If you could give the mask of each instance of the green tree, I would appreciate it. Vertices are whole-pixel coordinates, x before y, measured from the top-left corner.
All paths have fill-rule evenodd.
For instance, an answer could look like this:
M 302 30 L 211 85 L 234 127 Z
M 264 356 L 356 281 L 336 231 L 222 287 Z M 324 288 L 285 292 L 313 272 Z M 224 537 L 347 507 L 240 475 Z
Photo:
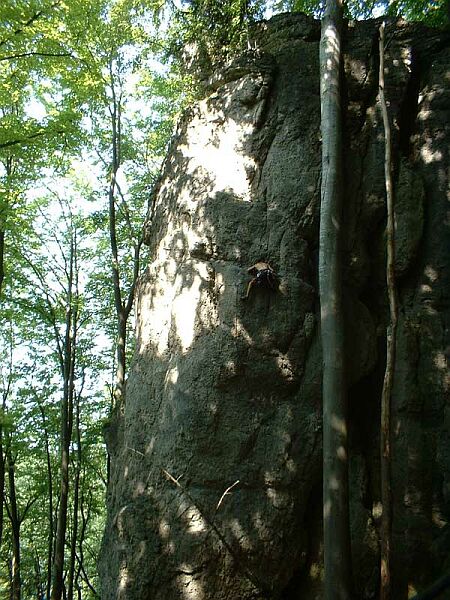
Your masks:
M 96 597 L 96 555 L 103 525 L 106 476 L 101 424 L 107 401 L 102 382 L 108 379 L 110 349 L 94 341 L 94 331 L 101 338 L 115 337 L 124 321 L 129 325 L 142 241 L 142 223 L 177 106 L 180 88 L 175 77 L 166 85 L 166 73 L 148 75 L 154 45 L 149 43 L 150 19 L 144 3 L 129 1 L 28 2 L 23 4 L 7 0 L 0 6 L 0 257 L 0 280 L 2 320 L 1 353 L 18 356 L 2 374 L 3 405 L 0 420 L 0 501 L 5 497 L 12 519 L 0 520 L 0 559 L 6 568 L 1 570 L 0 598 L 20 593 L 24 597 Z M 71 183 L 59 183 L 67 197 L 82 205 L 78 214 L 67 212 L 67 207 L 51 190 L 43 191 L 51 175 L 70 175 Z M 131 347 L 126 329 L 117 347 L 118 388 L 122 397 L 127 355 Z M 96 182 L 90 187 L 80 174 L 82 162 L 72 159 L 77 150 L 96 174 Z M 66 217 L 56 221 L 50 216 L 54 209 Z M 12 556 L 21 569 L 12 571 Z M 22 519 L 28 499 L 34 500 Z
M 248 45 L 249 35 L 249 28 L 257 19 L 262 17 L 266 3 L 262 0 L 225 0 L 221 2 L 214 0 L 185 0 L 182 10 L 175 10 L 172 17 L 171 40 L 169 45 L 173 53 L 186 64 L 186 59 L 205 64 L 207 68 L 227 58 L 238 49 Z M 200 65 L 194 64 L 195 69 Z
M 141 268 L 141 253 L 143 242 L 143 221 L 148 208 L 148 200 L 172 131 L 173 117 L 179 105 L 177 101 L 171 103 L 179 94 L 180 88 L 176 77 L 152 73 L 151 64 L 156 43 L 154 34 L 148 33 L 148 18 L 135 2 L 127 1 L 105 3 L 102 17 L 86 36 L 85 61 L 98 84 L 87 102 L 88 128 L 90 149 L 97 162 L 100 193 L 93 193 L 98 201 L 102 193 L 107 210 L 100 209 L 96 214 L 98 230 L 108 229 L 109 264 L 98 268 L 97 282 L 104 287 L 105 296 L 114 308 L 115 379 L 113 386 L 114 405 L 120 411 L 124 401 L 127 365 L 132 343 L 129 331 L 136 284 Z M 99 237 L 100 263 L 105 254 L 105 237 Z M 165 118 L 161 119 L 161 112 L 165 110 Z
M 449 19 L 449 2 L 445 0 L 436 0 L 432 2 L 428 0 L 371 0 L 363 3 L 358 0 L 346 0 L 343 4 L 345 18 L 360 19 L 367 19 L 382 14 L 392 17 L 401 17 L 410 21 L 422 21 L 431 26 L 440 27 L 448 25 Z M 323 16 L 326 0 L 280 0 L 272 3 L 273 8 L 277 11 L 300 11 L 318 17 Z
M 84 260 L 92 255 L 88 242 L 81 249 L 77 226 L 78 218 L 66 210 L 65 217 L 53 224 L 43 213 L 37 242 L 27 239 L 26 254 L 17 265 L 20 269 L 5 291 L 5 302 L 14 299 L 14 310 L 9 313 L 14 319 L 14 327 L 22 341 L 20 374 L 15 366 L 16 389 L 9 402 L 8 414 L 18 424 L 13 435 L 8 435 L 8 464 L 22 472 L 26 469 L 39 484 L 37 494 L 39 511 L 30 510 L 26 520 L 33 521 L 35 527 L 16 527 L 22 523 L 20 517 L 14 518 L 14 503 L 11 504 L 10 531 L 11 551 L 18 547 L 22 548 L 21 564 L 26 566 L 21 588 L 27 590 L 25 597 L 30 597 L 30 589 L 50 590 L 50 567 L 53 563 L 53 591 L 59 582 L 54 578 L 62 572 L 68 584 L 67 592 L 72 598 L 76 589 L 86 588 L 88 597 L 95 596 L 95 564 L 91 558 L 81 562 L 87 543 L 95 548 L 100 543 L 97 524 L 93 543 L 90 531 L 93 523 L 101 518 L 105 475 L 98 477 L 104 471 L 105 457 L 100 428 L 96 421 L 104 415 L 101 389 L 93 387 L 93 382 L 98 376 L 93 349 L 91 321 L 77 276 L 79 261 L 84 264 L 83 274 L 89 273 Z M 23 495 L 30 483 L 21 476 L 18 481 L 14 477 L 14 487 Z M 95 455 L 86 451 L 87 466 L 80 451 L 83 445 L 96 448 Z M 58 539 L 63 540 L 63 552 L 59 555 Z M 19 528 L 21 541 L 19 547 L 15 542 Z M 9 286 L 14 286 L 15 293 L 10 295 Z M 24 401 L 29 407 L 24 414 Z M 10 491 L 13 478 L 8 478 Z M 51 251 L 52 263 L 47 260 Z M 64 552 L 68 544 L 71 552 Z M 59 501 L 53 501 L 57 492 Z M 93 407 L 88 406 L 89 397 Z

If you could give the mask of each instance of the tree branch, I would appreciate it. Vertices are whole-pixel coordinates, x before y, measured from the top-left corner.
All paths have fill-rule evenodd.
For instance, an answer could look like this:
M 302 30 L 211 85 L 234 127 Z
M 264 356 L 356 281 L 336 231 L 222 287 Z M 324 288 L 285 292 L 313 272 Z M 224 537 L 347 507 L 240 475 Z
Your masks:
M 54 58 L 65 57 L 76 58 L 70 53 L 60 53 L 40 52 L 36 52 L 30 51 L 32 52 L 26 52 L 22 53 L 3 56 L 0 57 L 0 62 L 10 60 L 35 56 L 46 57 L 50 57 Z
M 22 25 L 19 29 L 14 30 L 13 35 L 19 35 L 23 32 L 25 28 L 29 27 L 39 18 L 44 15 L 44 9 L 36 12 L 26 21 Z M 49 10 L 53 9 L 60 4 L 59 0 L 49 6 Z M 0 46 L 5 45 L 12 38 L 8 38 L 0 41 Z
M 49 133 L 46 129 L 32 134 L 31 134 L 25 138 L 19 139 L 11 140 L 7 142 L 0 142 L 0 149 L 1 149 L 21 144 L 25 144 L 30 141 L 37 138 L 48 134 Z M 53 133 L 62 135 L 65 133 L 63 130 L 58 130 Z
M 25 22 L 21 28 L 17 29 L 13 32 L 13 35 L 20 35 L 26 27 L 28 27 L 33 24 L 33 22 L 39 18 L 43 15 L 43 11 L 42 10 L 35 13 Z M 6 39 L 1 41 L 0 42 L 0 46 L 4 45 L 10 40 Z

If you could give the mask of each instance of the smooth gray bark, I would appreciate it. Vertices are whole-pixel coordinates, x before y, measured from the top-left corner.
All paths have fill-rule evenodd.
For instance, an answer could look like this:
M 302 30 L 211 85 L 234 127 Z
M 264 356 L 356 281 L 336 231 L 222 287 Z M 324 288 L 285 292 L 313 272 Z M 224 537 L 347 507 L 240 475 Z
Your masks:
M 350 596 L 350 575 L 351 571 L 348 502 L 347 404 L 345 378 L 344 351 L 344 329 L 342 300 L 340 240 L 342 228 L 341 218 L 342 198 L 342 147 L 340 85 L 340 69 L 341 55 L 340 26 L 342 22 L 342 3 L 338 0 L 327 0 L 320 42 L 322 165 L 319 265 L 319 278 L 321 313 L 321 333 L 323 360 L 322 394 L 323 398 L 323 508 L 324 530 L 324 566 L 325 570 L 324 593 L 325 600 L 347 600 Z

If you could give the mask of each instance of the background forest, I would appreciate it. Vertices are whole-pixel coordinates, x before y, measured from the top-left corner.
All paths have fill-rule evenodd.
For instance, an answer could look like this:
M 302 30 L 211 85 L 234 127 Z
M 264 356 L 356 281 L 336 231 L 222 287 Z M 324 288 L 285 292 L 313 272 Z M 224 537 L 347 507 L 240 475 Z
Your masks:
M 185 105 L 197 94 L 200 84 L 187 66 L 195 49 L 208 63 L 219 63 L 243 43 L 253 21 L 282 11 L 302 10 L 320 18 L 322 7 L 316 0 L 270 2 L 241 0 L 194 0 L 187 2 L 124 0 L 3 0 L 0 6 L 0 558 L 0 599 L 98 598 L 97 558 L 103 530 L 109 470 L 102 430 L 112 411 L 121 411 L 128 364 L 133 352 L 133 298 L 141 269 L 152 259 L 144 254 L 142 226 L 176 119 Z M 345 7 L 348 17 L 363 18 L 386 13 L 443 27 L 448 24 L 445 1 L 406 0 L 373 2 L 349 2 Z

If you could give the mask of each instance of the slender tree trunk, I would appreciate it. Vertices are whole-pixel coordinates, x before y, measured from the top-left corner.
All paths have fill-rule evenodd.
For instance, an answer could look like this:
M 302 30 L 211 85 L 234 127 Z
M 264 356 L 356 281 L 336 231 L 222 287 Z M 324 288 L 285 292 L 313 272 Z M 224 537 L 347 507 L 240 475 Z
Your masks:
M 61 422 L 60 443 L 61 449 L 60 478 L 60 491 L 58 513 L 56 527 L 56 536 L 53 566 L 51 600 L 61 600 L 64 590 L 64 552 L 66 537 L 68 508 L 69 486 L 70 448 L 73 420 L 73 405 L 75 370 L 76 338 L 78 315 L 76 299 L 78 292 L 77 283 L 75 279 L 77 275 L 76 262 L 76 241 L 72 238 L 69 261 L 69 273 L 67 285 L 68 293 L 67 297 L 65 334 L 63 360 L 63 372 L 64 384 L 61 408 Z
M 120 398 L 122 400 L 124 398 L 126 370 L 126 354 L 127 332 L 127 320 L 123 310 L 122 309 L 118 315 L 118 328 L 117 351 L 116 387 L 116 398 Z
M 7 460 L 7 450 L 8 446 L 4 447 L 3 443 L 4 439 L 4 433 L 2 423 L 2 418 L 6 415 L 7 405 L 7 401 L 11 387 L 12 376 L 13 352 L 13 343 L 11 337 L 10 342 L 10 353 L 8 382 L 6 388 L 3 392 L 2 404 L 0 408 L 0 551 L 2 544 L 3 537 L 4 519 L 5 493 L 5 479 Z
M 4 455 L 3 444 L 3 434 L 2 427 L 0 421 L 0 550 L 1 550 L 3 535 L 3 531 L 4 513 L 3 511 L 4 501 L 5 471 L 6 465 L 6 460 Z M 2 415 L 0 412 L 0 419 Z
M 70 433 L 68 420 L 69 416 L 69 391 L 66 384 L 61 409 L 61 431 L 60 435 L 61 439 L 60 484 L 60 490 L 58 511 L 56 527 L 56 533 L 54 557 L 53 562 L 53 574 L 52 581 L 51 600 L 60 600 L 62 596 L 63 590 L 64 552 L 67 524 L 67 515 L 69 488 L 69 465 L 70 443 Z
M 114 394 L 114 399 L 115 407 L 120 409 L 124 401 L 124 392 L 126 372 L 127 321 L 131 307 L 128 309 L 122 299 L 122 292 L 120 278 L 119 256 L 117 236 L 117 220 L 115 199 L 116 187 L 116 176 L 120 165 L 119 160 L 119 151 L 120 139 L 118 135 L 117 115 L 115 110 L 112 118 L 113 140 L 113 152 L 112 171 L 109 192 L 109 212 L 110 244 L 112 256 L 112 265 L 113 285 L 117 324 L 116 357 L 117 362 L 116 369 L 116 376 Z
M 5 232 L 4 230 L 0 230 L 0 296 L 1 298 L 2 291 L 2 287 L 5 273 L 4 264 L 4 259 L 5 237 Z
M 86 500 L 85 495 L 82 491 L 80 505 L 81 525 L 78 543 L 78 565 L 77 580 L 81 577 L 94 596 L 99 599 L 99 595 L 93 586 L 84 568 L 84 545 L 87 531 L 92 511 L 91 502 L 92 504 L 92 491 L 90 491 L 86 508 Z M 84 480 L 87 474 L 83 473 L 83 478 Z M 78 590 L 80 587 L 78 584 Z
M 44 593 L 44 588 L 38 552 L 35 549 L 34 554 L 35 571 L 36 577 L 36 596 L 37 600 L 44 600 L 46 597 Z
M 50 452 L 48 428 L 47 425 L 44 408 L 40 402 L 38 401 L 39 408 L 41 413 L 43 427 L 46 457 L 48 484 L 48 537 L 47 560 L 46 592 L 45 596 L 48 600 L 50 598 L 52 574 L 53 545 L 54 541 L 54 535 L 53 490 L 53 477 Z
M 324 564 L 325 568 L 324 591 L 324 600 L 348 600 L 351 596 L 351 561 L 349 527 L 348 496 L 347 404 L 344 365 L 344 331 L 342 299 L 340 237 L 342 229 L 342 146 L 340 84 L 340 70 L 341 56 L 340 41 L 342 18 L 342 4 L 340 0 L 327 0 L 320 43 L 321 97 L 322 166 L 319 266 L 319 278 L 321 313 L 321 331 L 323 362 L 323 506 L 324 532 Z
M 112 269 L 113 289 L 117 323 L 117 336 L 116 357 L 117 361 L 115 386 L 113 394 L 115 409 L 121 410 L 124 402 L 126 371 L 127 324 L 134 300 L 135 288 L 139 273 L 140 251 L 143 240 L 142 235 L 137 243 L 129 242 L 134 245 L 133 268 L 133 276 L 129 292 L 124 292 L 121 282 L 119 258 L 119 248 L 117 234 L 117 223 L 116 196 L 121 197 L 126 220 L 129 222 L 128 208 L 117 182 L 117 174 L 122 162 L 121 150 L 122 142 L 122 90 L 116 91 L 116 86 L 112 63 L 110 63 L 110 86 L 112 98 L 112 104 L 110 108 L 111 128 L 111 152 L 110 177 L 108 197 L 109 209 L 109 228 L 112 263 Z
M 8 461 L 9 500 L 9 515 L 11 524 L 12 542 L 12 582 L 12 595 L 11 593 L 12 600 L 21 600 L 21 575 L 20 570 L 21 566 L 20 543 L 20 518 L 18 512 L 15 481 L 15 468 L 14 461 L 8 452 L 7 462 Z
M 76 417 L 75 423 L 77 448 L 74 487 L 73 512 L 73 523 L 70 558 L 68 574 L 67 600 L 73 600 L 74 594 L 76 555 L 78 532 L 79 510 L 79 498 L 80 478 L 82 459 L 80 425 L 80 406 L 79 395 L 77 395 L 75 411 Z
M 124 401 L 123 397 L 126 365 L 126 318 L 124 312 L 124 305 L 122 301 L 122 292 L 120 278 L 119 253 L 117 235 L 116 196 L 117 188 L 117 173 L 120 167 L 121 133 L 121 122 L 120 101 L 116 97 L 112 65 L 110 65 L 111 88 L 113 99 L 111 113 L 111 139 L 112 145 L 111 168 L 109 191 L 109 224 L 110 244 L 112 259 L 112 269 L 113 287 L 117 324 L 116 359 L 117 359 L 114 395 L 115 407 L 120 409 Z
M 71 542 L 70 558 L 68 572 L 67 576 L 68 580 L 67 595 L 67 600 L 73 600 L 74 594 L 75 571 L 76 561 L 76 547 L 78 531 L 78 516 L 79 494 L 79 482 L 80 478 L 79 471 L 78 469 L 75 476 L 74 489 L 73 518 L 73 526 Z
M 9 156 L 2 162 L 5 172 L 7 184 L 6 183 L 7 191 L 3 198 L 4 203 L 7 205 L 3 207 L 4 214 L 0 213 L 0 298 L 3 291 L 3 285 L 5 274 L 5 240 L 7 228 L 7 221 L 8 207 L 10 199 L 9 196 L 11 191 L 10 187 L 11 183 L 10 179 L 14 172 L 15 166 L 15 160 L 13 156 Z
M 69 376 L 66 372 L 67 377 L 64 382 L 64 388 L 61 409 L 60 446 L 60 488 L 58 512 L 57 517 L 55 547 L 53 565 L 53 583 L 51 593 L 51 600 L 61 600 L 63 589 L 64 551 L 67 523 L 67 513 L 69 489 L 69 466 L 70 444 L 71 433 L 69 427 L 70 397 L 71 392 Z M 69 361 L 69 356 L 71 353 L 70 347 L 66 349 L 65 361 Z
M 391 140 L 391 131 L 384 90 L 384 30 L 385 26 L 384 21 L 379 30 L 379 51 L 380 57 L 379 80 L 379 92 L 385 135 L 385 175 L 387 214 L 387 255 L 386 274 L 390 316 L 390 322 L 387 332 L 386 365 L 381 400 L 380 452 L 381 470 L 381 496 L 382 506 L 380 544 L 381 561 L 380 600 L 389 600 L 391 596 L 392 501 L 391 496 L 391 426 L 390 422 L 391 400 L 395 366 L 397 321 L 398 315 L 397 296 L 395 282 L 395 246 L 394 205 L 392 175 Z
M 123 397 L 123 389 L 126 365 L 125 360 L 126 336 L 126 322 L 122 300 L 119 267 L 119 262 L 116 226 L 115 188 L 115 179 L 116 173 L 112 173 L 109 194 L 109 212 L 110 240 L 112 255 L 112 267 L 113 283 L 117 325 L 116 356 L 117 363 L 116 368 L 116 377 L 114 394 L 114 398 L 116 406 L 121 404 Z M 124 321 L 125 323 L 125 332 L 124 329 Z

